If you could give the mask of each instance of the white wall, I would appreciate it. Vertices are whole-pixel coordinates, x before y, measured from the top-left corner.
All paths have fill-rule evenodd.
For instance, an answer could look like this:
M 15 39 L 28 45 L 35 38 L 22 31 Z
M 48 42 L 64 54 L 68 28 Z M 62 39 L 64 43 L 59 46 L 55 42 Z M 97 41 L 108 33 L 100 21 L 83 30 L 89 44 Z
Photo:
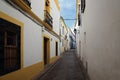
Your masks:
M 30 19 L 28 18 L 19 11 L 14 8 L 8 4 L 8 3 L 3 0 L 1 0 L 0 3 L 0 11 L 1 11 L 14 18 L 19 21 L 21 21 L 24 25 L 23 37 L 24 41 L 23 39 L 24 42 L 23 47 L 24 45 L 23 49 L 24 47 L 23 55 L 24 67 L 26 67 L 42 61 L 43 61 L 43 55 L 42 40 L 43 40 L 42 33 L 42 27 L 39 25 L 38 25 Z M 44 7 L 43 9 L 44 3 L 43 5 L 44 1 L 45 0 L 37 0 L 35 1 L 31 0 L 32 4 L 32 10 L 36 15 L 42 19 L 43 19 L 44 15 L 43 13 L 44 11 Z M 58 41 L 58 45 L 59 45 L 59 39 L 54 36 L 48 32 L 46 30 L 45 34 L 49 35 L 52 40 L 52 42 L 50 39 L 50 56 L 53 57 L 55 56 L 55 41 Z M 58 10 L 56 8 L 55 2 L 54 4 L 52 4 L 52 1 L 51 4 L 52 5 L 54 5 L 50 7 L 55 8 L 55 12 L 56 11 L 58 11 L 51 16 L 55 16 L 52 18 L 56 20 L 55 21 L 54 24 L 53 29 L 55 28 L 56 33 L 60 34 L 59 33 L 59 18 L 60 16 Z M 58 55 L 60 53 L 59 48 L 58 46 Z
M 67 43 L 68 49 L 69 51 L 70 49 L 70 39 L 69 35 L 71 34 L 69 28 L 67 26 L 68 31 L 67 35 L 68 45 Z
M 53 29 L 58 35 L 59 33 L 59 22 L 60 16 L 60 12 L 57 7 L 54 1 L 55 0 L 50 0 L 50 14 L 53 19 Z M 45 0 L 34 0 L 36 1 L 32 0 L 31 1 L 32 5 L 31 3 L 32 11 L 42 20 L 44 20 L 44 15 L 45 5 L 44 7 L 45 3 Z
M 32 64 L 30 63 L 34 63 L 34 64 L 39 61 L 39 62 L 43 60 L 42 55 L 43 57 L 42 48 L 42 36 L 41 27 L 35 24 L 31 24 L 34 23 L 29 21 L 30 20 L 25 19 L 26 21 L 26 23 L 31 23 L 28 25 L 29 24 L 25 24 L 24 31 L 24 65 L 26 66 Z
M 49 36 L 50 38 L 50 56 L 51 58 L 56 56 L 56 53 L 55 48 L 56 50 L 55 46 L 56 48 L 55 42 L 58 41 L 58 55 L 60 55 L 59 45 L 60 43 L 59 44 L 59 39 L 54 36 L 50 34 L 49 33 L 48 31 L 44 31 L 43 34 Z
M 80 41 L 81 41 L 80 38 L 80 26 L 78 26 L 78 21 L 77 19 L 75 28 L 76 30 L 76 36 L 75 34 L 76 42 L 76 46 L 77 56 L 80 57 L 81 57 L 81 55 L 80 50 L 81 52 Z
M 60 12 L 59 12 L 55 3 L 54 0 L 50 0 L 50 14 L 53 19 L 53 31 L 55 31 L 58 35 L 59 33 L 59 24 Z M 39 18 L 40 16 L 40 19 L 44 20 L 44 10 L 45 6 L 44 8 L 45 2 L 45 0 L 35 0 L 37 1 L 31 0 L 32 4 L 31 7 L 32 5 L 32 10 Z M 56 38 L 54 38 L 56 37 L 52 35 L 48 32 L 46 31 L 43 33 L 47 34 L 51 39 L 52 37 L 52 40 L 50 40 L 50 45 L 51 49 L 50 47 L 50 53 L 51 57 L 54 57 L 55 55 L 55 41 L 58 41 L 58 46 L 59 44 L 59 40 Z M 59 50 L 59 47 L 58 48 Z M 59 51 L 58 52 L 59 54 Z
M 57 7 L 54 1 L 55 0 L 49 0 L 51 1 L 50 5 L 51 3 L 51 15 L 53 19 L 53 31 L 55 31 L 58 35 L 59 33 L 59 22 L 60 16 L 60 12 Z
M 1 0 L 0 3 L 0 11 L 1 11 L 16 19 L 17 20 L 22 22 L 23 24 L 24 22 L 24 32 L 23 30 L 24 34 L 23 33 L 24 39 L 23 37 L 24 41 L 23 39 L 24 43 L 24 48 L 23 55 L 24 63 L 24 67 L 27 67 L 28 66 L 36 63 L 42 61 L 42 45 L 41 47 L 42 42 L 42 38 L 41 33 L 42 35 L 41 30 L 41 26 L 38 25 L 25 16 L 17 10 L 12 7 L 7 3 L 3 0 Z
M 82 24 L 83 24 L 82 27 L 83 29 L 80 31 L 86 32 L 86 45 L 82 44 L 83 47 L 85 45 L 85 53 L 83 48 L 83 56 L 88 63 L 88 72 L 90 76 L 91 80 L 119 80 L 120 78 L 120 53 L 120 16 L 120 0 L 87 0 L 86 3 L 86 8 L 85 12 L 82 16 L 83 21 Z M 81 35 L 83 36 L 82 39 L 84 39 L 83 32 Z
M 31 7 L 33 12 L 42 20 L 44 20 L 44 15 L 45 5 L 44 7 L 45 3 L 45 0 L 31 0 L 31 4 L 32 2 Z

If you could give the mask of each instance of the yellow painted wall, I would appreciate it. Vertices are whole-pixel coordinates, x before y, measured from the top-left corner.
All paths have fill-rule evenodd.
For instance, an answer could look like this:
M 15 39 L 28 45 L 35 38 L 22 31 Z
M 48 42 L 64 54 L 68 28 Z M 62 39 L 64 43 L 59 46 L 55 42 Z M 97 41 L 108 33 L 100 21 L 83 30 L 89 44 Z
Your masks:
M 47 1 L 49 1 L 48 6 L 46 6 L 46 2 L 47 0 L 45 0 L 45 10 L 49 11 L 47 12 L 50 13 L 50 0 Z
M 50 63 L 52 63 L 59 59 L 61 57 L 59 56 L 54 56 L 56 57 L 52 57 L 50 60 Z
M 54 1 L 56 5 L 58 10 L 60 11 L 60 7 L 58 1 L 59 0 L 54 0 Z
M 38 74 L 44 69 L 44 65 L 43 62 L 38 62 L 40 63 L 37 63 L 33 65 L 26 68 L 21 69 L 14 72 L 12 72 L 1 77 L 0 76 L 0 80 L 31 80 L 34 76 Z

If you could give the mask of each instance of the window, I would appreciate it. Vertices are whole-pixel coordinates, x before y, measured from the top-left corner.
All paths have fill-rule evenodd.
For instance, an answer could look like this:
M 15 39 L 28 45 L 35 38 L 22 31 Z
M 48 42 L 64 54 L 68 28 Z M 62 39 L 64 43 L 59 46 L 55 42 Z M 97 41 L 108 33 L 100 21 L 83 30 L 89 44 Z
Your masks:
M 60 37 L 61 35 L 61 28 L 59 31 Z
M 81 12 L 84 13 L 85 8 L 86 4 L 85 0 L 81 0 Z
M 50 1 L 49 0 L 45 0 L 45 4 L 44 17 L 44 22 L 48 24 L 51 29 L 52 29 L 53 25 L 53 19 L 51 15 L 50 14 L 50 8 L 51 10 L 50 5 Z
M 44 13 L 45 18 L 44 20 L 52 29 L 53 23 L 53 19 L 47 10 L 45 10 L 45 15 Z
M 0 76 L 6 74 L 10 72 L 12 72 L 16 70 L 20 69 L 20 65 L 21 67 L 20 62 L 20 27 L 14 24 L 3 19 L 0 19 Z
M 64 25 L 62 29 L 62 34 L 64 34 Z
M 62 39 L 62 46 L 64 46 L 64 39 Z
M 78 15 L 78 26 L 82 25 L 81 24 L 81 20 L 80 13 L 80 6 L 79 4 Z
M 16 39 L 17 35 L 16 37 L 16 33 L 11 32 L 7 32 L 7 45 L 16 46 L 16 41 L 17 43 Z

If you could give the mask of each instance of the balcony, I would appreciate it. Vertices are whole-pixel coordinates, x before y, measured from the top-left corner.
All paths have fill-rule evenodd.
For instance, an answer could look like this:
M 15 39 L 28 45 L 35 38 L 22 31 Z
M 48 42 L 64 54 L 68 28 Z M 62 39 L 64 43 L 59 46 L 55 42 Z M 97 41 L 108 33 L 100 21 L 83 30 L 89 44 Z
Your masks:
M 31 7 L 31 1 L 29 0 L 23 0 L 25 3 L 26 4 L 30 7 Z
M 53 19 L 50 14 L 49 14 L 47 10 L 43 11 L 46 13 L 44 13 L 45 17 L 44 22 L 47 23 L 52 29 L 53 23 Z
M 24 11 L 26 12 L 30 12 L 31 10 L 31 4 L 30 0 L 7 0 L 10 4 L 12 2 L 19 7 Z

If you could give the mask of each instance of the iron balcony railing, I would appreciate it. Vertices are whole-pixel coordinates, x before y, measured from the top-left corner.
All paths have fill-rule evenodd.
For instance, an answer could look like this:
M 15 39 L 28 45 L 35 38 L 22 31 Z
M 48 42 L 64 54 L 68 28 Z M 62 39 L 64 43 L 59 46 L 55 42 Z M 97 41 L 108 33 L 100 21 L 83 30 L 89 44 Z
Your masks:
M 31 0 L 22 0 L 30 7 L 31 7 Z
M 49 14 L 47 10 L 44 10 L 45 14 L 45 19 L 44 20 L 50 27 L 51 25 L 51 29 L 53 25 L 53 19 L 50 14 Z

